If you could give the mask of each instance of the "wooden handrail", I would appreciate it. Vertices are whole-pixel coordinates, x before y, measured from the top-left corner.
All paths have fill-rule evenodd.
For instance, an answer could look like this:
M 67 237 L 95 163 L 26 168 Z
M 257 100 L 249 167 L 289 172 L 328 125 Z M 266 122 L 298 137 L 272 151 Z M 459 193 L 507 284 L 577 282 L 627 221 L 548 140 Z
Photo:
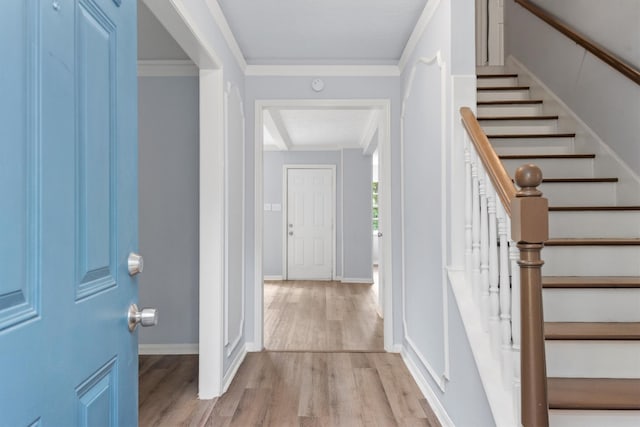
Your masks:
M 640 70 L 629 64 L 614 54 L 590 40 L 582 34 L 545 10 L 528 0 L 515 0 L 515 2 L 565 35 L 619 72 L 633 81 L 640 86 Z
M 460 111 L 462 118 L 462 122 L 483 163 L 506 212 L 511 217 L 511 200 L 516 197 L 516 189 L 511 178 L 506 171 L 498 156 L 493 149 L 488 139 L 472 111 L 469 107 L 462 107 Z

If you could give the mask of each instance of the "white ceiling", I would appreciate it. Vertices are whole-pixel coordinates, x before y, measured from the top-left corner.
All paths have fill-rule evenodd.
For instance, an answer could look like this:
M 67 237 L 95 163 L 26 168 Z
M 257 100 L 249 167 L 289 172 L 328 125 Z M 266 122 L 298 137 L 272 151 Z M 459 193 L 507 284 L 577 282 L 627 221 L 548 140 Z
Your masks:
M 205 0 L 218 3 L 248 65 L 382 65 L 397 64 L 413 30 L 428 0 Z M 264 145 L 267 150 L 321 150 L 358 147 L 363 148 L 370 142 L 378 122 L 378 111 L 373 108 L 344 108 L 340 106 L 316 108 L 277 107 L 265 112 Z M 143 2 L 138 0 L 138 58 L 145 60 L 185 60 L 187 56 Z
M 382 65 L 396 64 L 428 0 L 217 0 L 247 63 L 252 65 L 265 64 L 291 65 L 308 64 L 378 64 Z

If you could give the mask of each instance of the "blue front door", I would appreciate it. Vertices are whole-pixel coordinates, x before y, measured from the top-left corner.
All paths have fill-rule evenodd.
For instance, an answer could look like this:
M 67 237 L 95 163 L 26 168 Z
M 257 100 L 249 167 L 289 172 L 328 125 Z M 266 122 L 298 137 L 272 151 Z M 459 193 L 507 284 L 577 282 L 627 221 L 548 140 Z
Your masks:
M 0 426 L 125 426 L 137 424 L 137 333 L 130 333 L 127 327 L 128 306 L 137 301 L 137 279 L 128 276 L 127 255 L 137 250 L 137 169 L 136 0 L 2 0 L 0 23 Z

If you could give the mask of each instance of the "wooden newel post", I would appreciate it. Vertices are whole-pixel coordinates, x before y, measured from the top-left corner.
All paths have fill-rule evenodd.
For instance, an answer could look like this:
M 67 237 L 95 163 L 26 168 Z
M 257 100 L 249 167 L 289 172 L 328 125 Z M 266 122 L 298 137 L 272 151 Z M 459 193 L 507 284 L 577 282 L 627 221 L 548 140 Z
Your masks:
M 534 164 L 526 164 L 517 169 L 515 176 L 516 183 L 520 189 L 511 203 L 512 219 L 512 240 L 516 242 L 520 252 L 520 259 L 518 263 L 520 267 L 521 285 L 521 418 L 523 427 L 545 427 L 549 425 L 548 411 L 546 367 L 542 305 L 542 281 L 541 268 L 543 264 L 540 255 L 541 250 L 548 237 L 548 201 L 537 188 L 542 181 L 542 171 Z

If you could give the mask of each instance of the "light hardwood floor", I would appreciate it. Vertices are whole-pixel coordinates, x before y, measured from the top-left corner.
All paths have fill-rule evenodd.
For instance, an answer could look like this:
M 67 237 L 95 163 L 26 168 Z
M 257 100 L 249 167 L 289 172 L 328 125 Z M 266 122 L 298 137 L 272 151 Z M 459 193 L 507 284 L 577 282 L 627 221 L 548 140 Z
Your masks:
M 399 355 L 387 353 L 356 353 L 268 352 L 248 353 L 228 391 L 216 401 L 197 401 L 196 390 L 196 358 L 192 356 L 141 356 L 140 401 L 140 426 L 199 426 L 234 427 L 260 426 L 285 427 L 291 426 L 362 427 L 424 426 L 439 427 L 438 421 L 410 375 Z
M 376 301 L 371 285 L 345 284 L 330 282 L 295 281 L 265 283 L 265 343 L 267 348 L 281 350 L 247 354 L 228 391 L 216 401 L 197 401 L 197 356 L 140 356 L 140 426 L 205 426 L 236 427 L 259 426 L 285 427 L 289 426 L 364 427 L 421 426 L 436 427 L 440 425 L 399 355 L 383 352 L 382 323 L 376 312 Z
M 278 282 L 266 282 L 264 286 L 264 341 L 266 349 L 282 351 L 383 351 L 383 322 L 376 312 L 376 297 L 371 284 L 345 284 L 338 282 L 300 281 L 280 281 Z

